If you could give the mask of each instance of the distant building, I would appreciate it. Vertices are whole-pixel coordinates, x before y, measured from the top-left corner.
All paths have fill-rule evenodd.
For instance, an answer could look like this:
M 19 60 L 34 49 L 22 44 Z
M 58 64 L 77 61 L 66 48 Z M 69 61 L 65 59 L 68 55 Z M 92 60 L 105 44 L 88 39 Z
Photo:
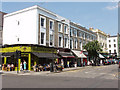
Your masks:
M 89 29 L 97 34 L 97 40 L 100 44 L 100 46 L 101 46 L 104 53 L 108 52 L 107 51 L 107 37 L 108 35 L 102 31 L 98 29 L 95 29 L 91 28 Z
M 111 54 L 117 54 L 117 57 L 119 55 L 118 46 L 118 39 L 117 35 L 113 36 L 109 36 L 107 39 L 107 43 L 108 53 Z
M 0 47 L 2 45 L 3 41 L 3 17 L 6 13 L 0 11 Z

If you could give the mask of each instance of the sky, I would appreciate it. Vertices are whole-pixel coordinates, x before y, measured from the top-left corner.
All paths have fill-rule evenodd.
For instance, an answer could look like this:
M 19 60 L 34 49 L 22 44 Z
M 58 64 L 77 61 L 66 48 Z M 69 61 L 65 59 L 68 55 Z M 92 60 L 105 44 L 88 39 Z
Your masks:
M 23 9 L 29 7 L 36 5 L 40 5 L 39 6 L 47 9 L 55 13 L 72 21 L 78 23 L 87 28 L 93 27 L 95 29 L 99 29 L 106 33 L 106 34 L 115 35 L 118 33 L 118 3 L 116 2 L 3 2 L 2 5 L 2 11 L 8 13 L 9 13 Z

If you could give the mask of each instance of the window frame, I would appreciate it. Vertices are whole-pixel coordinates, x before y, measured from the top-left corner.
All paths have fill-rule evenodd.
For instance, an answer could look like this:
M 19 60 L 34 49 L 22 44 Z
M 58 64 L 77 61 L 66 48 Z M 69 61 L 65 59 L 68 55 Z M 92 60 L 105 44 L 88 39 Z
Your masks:
M 40 16 L 40 27 L 42 28 L 46 28 L 46 18 L 42 16 Z M 45 25 L 41 26 L 42 22 L 41 24 L 41 19 L 44 19 L 44 24 Z
M 41 45 L 45 45 L 45 33 L 44 32 L 41 32 L 41 36 L 40 43 Z M 42 33 L 44 34 L 43 39 L 43 44 L 42 41 Z
M 54 21 L 53 20 L 49 20 L 49 28 L 50 30 L 54 30 Z M 51 23 L 52 21 L 52 29 L 51 26 L 50 21 Z
M 58 23 L 58 32 L 62 32 L 63 32 L 62 25 L 62 23 Z M 61 29 L 59 29 L 59 25 L 61 25 Z M 60 30 L 61 31 L 59 31 L 59 30 Z

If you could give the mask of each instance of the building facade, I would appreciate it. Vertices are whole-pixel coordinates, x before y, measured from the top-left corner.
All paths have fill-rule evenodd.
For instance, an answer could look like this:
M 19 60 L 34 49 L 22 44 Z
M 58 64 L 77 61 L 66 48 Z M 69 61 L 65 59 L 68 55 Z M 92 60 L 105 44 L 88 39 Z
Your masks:
M 4 24 L 3 31 L 4 29 L 3 36 L 3 47 L 1 52 L 4 53 L 4 57 L 3 63 L 6 63 L 6 55 L 8 55 L 7 53 L 15 52 L 16 50 L 20 50 L 22 54 L 22 56 L 20 62 L 23 62 L 24 58 L 28 63 L 28 70 L 31 70 L 31 67 L 37 63 L 40 64 L 40 63 L 44 64 L 45 63 L 49 64 L 52 60 L 52 59 L 57 60 L 58 64 L 59 63 L 63 62 L 65 67 L 67 67 L 67 63 L 68 61 L 73 64 L 78 61 L 79 65 L 77 66 L 80 66 L 80 60 L 79 61 L 76 59 L 87 58 L 81 51 L 82 50 L 83 52 L 83 44 L 84 46 L 87 42 L 92 41 L 97 39 L 97 34 L 75 23 L 71 22 L 71 21 L 52 12 L 40 7 L 36 5 L 32 7 L 31 7 L 8 14 L 4 16 Z M 78 56 L 75 52 L 75 50 L 78 51 L 80 51 L 76 53 L 80 54 Z M 74 50 L 73 52 L 70 51 Z
M 3 41 L 3 16 L 7 13 L 1 12 L 0 13 L 0 47 L 2 45 Z
M 115 54 L 117 54 L 118 57 L 119 53 L 117 52 L 119 52 L 118 47 L 118 39 L 117 35 L 114 36 L 109 36 L 107 39 L 107 43 L 108 53 L 113 54 L 117 55 Z
M 91 28 L 89 29 L 97 34 L 97 41 L 99 42 L 101 47 L 102 47 L 103 53 L 106 53 L 107 51 L 107 37 L 108 35 L 102 31 L 98 29 L 95 29 Z

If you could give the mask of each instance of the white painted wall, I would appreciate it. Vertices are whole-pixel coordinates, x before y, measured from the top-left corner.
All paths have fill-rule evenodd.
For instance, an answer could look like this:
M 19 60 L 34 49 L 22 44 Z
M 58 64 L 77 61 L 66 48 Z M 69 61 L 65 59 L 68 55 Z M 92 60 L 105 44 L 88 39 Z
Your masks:
M 10 44 L 8 45 L 13 44 L 38 44 L 37 27 L 36 28 L 37 24 L 37 9 L 31 9 L 33 10 L 29 9 L 31 10 L 19 12 L 15 14 L 9 14 L 4 16 L 4 20 L 3 35 L 3 45 L 6 44 Z M 16 39 L 19 38 L 19 41 Z M 19 20 L 19 24 L 18 26 L 18 22 Z
M 115 37 L 111 37 L 107 38 L 107 42 L 108 54 L 110 49 L 112 54 L 113 52 L 114 54 L 114 50 L 116 50 L 118 56 L 118 41 L 117 36 Z M 116 48 L 115 49 L 114 44 L 116 44 Z M 111 45 L 111 48 L 109 48 L 109 45 Z M 111 42 L 109 42 L 110 39 Z M 114 41 L 115 38 L 115 43 Z

